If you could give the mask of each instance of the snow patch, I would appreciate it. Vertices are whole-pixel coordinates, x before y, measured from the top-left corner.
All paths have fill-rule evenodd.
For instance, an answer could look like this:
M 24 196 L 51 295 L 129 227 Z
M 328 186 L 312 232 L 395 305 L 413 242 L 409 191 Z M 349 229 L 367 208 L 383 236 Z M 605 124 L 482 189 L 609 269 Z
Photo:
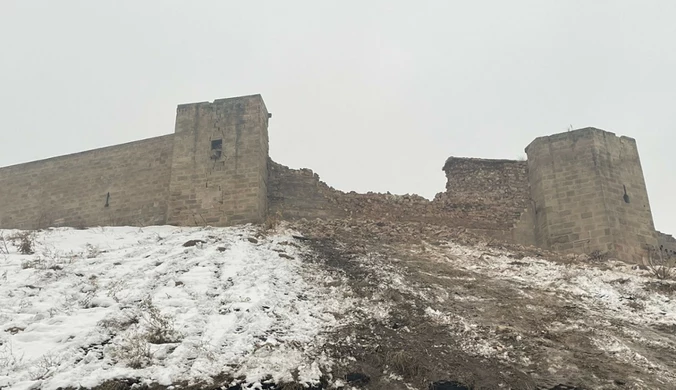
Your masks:
M 10 245 L 10 254 L 0 254 L 0 387 L 23 389 L 38 385 L 47 390 L 70 386 L 94 386 L 110 379 L 137 378 L 166 385 L 182 381 L 209 381 L 211 377 L 222 373 L 245 377 L 249 384 L 269 377 L 278 382 L 295 381 L 317 383 L 334 363 L 321 352 L 325 333 L 339 324 L 337 319 L 350 305 L 336 287 L 328 288 L 323 281 L 331 276 L 314 265 L 302 263 L 297 257 L 303 249 L 290 243 L 293 231 L 247 240 L 258 232 L 255 228 L 106 227 L 83 230 L 60 228 L 35 233 L 35 255 L 21 255 Z M 189 247 L 182 246 L 189 240 L 202 240 L 206 243 Z M 0 230 L 0 234 L 7 237 L 17 232 Z M 278 256 L 283 251 L 289 258 Z

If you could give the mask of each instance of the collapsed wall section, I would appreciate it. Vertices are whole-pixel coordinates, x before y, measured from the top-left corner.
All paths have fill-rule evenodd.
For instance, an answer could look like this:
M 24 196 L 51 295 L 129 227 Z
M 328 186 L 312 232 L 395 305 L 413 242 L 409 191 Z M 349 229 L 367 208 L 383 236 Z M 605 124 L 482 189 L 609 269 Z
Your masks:
M 269 170 L 268 203 L 270 215 L 275 215 L 288 220 L 304 219 L 323 219 L 344 218 L 349 216 L 349 210 L 341 209 L 335 199 L 334 190 L 321 181 L 318 175 L 309 169 L 293 169 L 269 160 L 268 164 Z
M 173 155 L 169 193 L 168 223 L 178 225 L 208 225 L 219 226 L 261 222 L 266 216 L 268 205 L 267 191 L 268 179 L 268 112 L 260 95 L 215 100 L 212 104 L 208 102 L 180 105 L 177 110 Z
M 322 182 L 317 174 L 308 169 L 292 169 L 277 163 L 270 161 L 269 165 L 270 185 L 268 194 L 271 214 L 276 214 L 285 219 L 291 220 L 303 218 L 308 219 L 337 219 L 346 218 L 411 222 L 421 222 L 435 224 L 446 224 L 450 220 L 440 207 L 440 203 L 434 202 L 417 195 L 396 195 L 370 192 L 363 194 L 352 192 L 346 193 L 335 189 Z
M 445 209 L 452 213 L 458 219 L 455 223 L 479 229 L 510 231 L 530 205 L 527 166 L 527 162 L 521 161 L 450 157 L 446 162 L 443 168 L 447 178 L 446 192 L 437 196 L 438 200 L 443 201 Z
M 159 137 L 7 167 L 0 169 L 0 228 L 34 229 L 55 226 L 80 227 L 102 225 L 147 225 L 164 224 L 167 207 L 171 162 L 173 150 L 173 135 Z
M 644 255 L 646 246 L 657 244 L 648 198 L 635 140 L 593 128 L 587 128 L 554 135 L 536 138 L 526 149 L 528 156 L 530 185 L 535 206 L 536 242 L 544 248 L 589 253 L 593 251 L 610 252 L 624 261 L 640 261 Z
M 532 224 L 528 213 L 525 223 L 518 224 L 527 204 L 527 182 L 525 178 L 525 162 L 503 161 L 494 164 L 487 160 L 467 161 L 458 158 L 459 164 L 451 170 L 458 175 L 450 181 L 456 184 L 465 179 L 477 181 L 454 189 L 449 193 L 438 194 L 434 200 L 429 200 L 417 195 L 398 195 L 378 193 L 346 193 L 332 188 L 322 182 L 317 174 L 308 169 L 295 170 L 270 161 L 268 195 L 271 214 L 279 215 L 284 219 L 330 219 L 347 218 L 404 222 L 418 222 L 440 226 L 461 227 L 493 237 L 532 245 Z M 469 173 L 475 175 L 474 179 L 467 179 Z

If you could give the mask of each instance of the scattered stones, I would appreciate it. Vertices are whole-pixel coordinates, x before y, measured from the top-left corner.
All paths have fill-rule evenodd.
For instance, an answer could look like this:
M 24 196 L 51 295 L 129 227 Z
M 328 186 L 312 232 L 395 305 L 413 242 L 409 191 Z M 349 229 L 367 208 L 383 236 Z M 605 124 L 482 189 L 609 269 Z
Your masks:
M 18 333 L 23 331 L 24 329 L 25 328 L 17 327 L 11 327 L 7 329 L 5 329 L 5 332 L 9 333 L 13 335 L 17 334 Z
M 250 243 L 257 244 L 258 244 L 258 240 L 257 239 L 252 237 L 248 237 L 247 239 Z
M 300 245 L 297 244 L 292 242 L 287 241 L 283 241 L 278 244 L 280 245 L 282 245 L 291 246 L 296 248 L 300 248 Z
M 348 373 L 345 377 L 345 379 L 349 384 L 358 386 L 362 386 L 368 384 L 370 381 L 370 377 L 362 373 Z
M 457 382 L 451 381 L 439 381 L 437 382 L 430 383 L 429 390 L 470 390 L 470 388 L 461 384 Z
M 205 244 L 206 242 L 207 241 L 197 239 L 193 239 L 188 241 L 183 244 L 183 247 L 193 247 L 199 244 Z
M 303 219 L 294 222 L 294 227 L 302 232 L 303 236 L 294 236 L 295 239 L 306 241 L 313 240 L 350 238 L 352 246 L 349 251 L 362 255 L 365 248 L 358 245 L 353 238 L 357 237 L 366 244 L 409 244 L 415 248 L 422 249 L 425 244 L 432 243 L 441 246 L 449 242 L 457 244 L 473 246 L 478 245 L 518 254 L 514 258 L 528 264 L 528 257 L 543 257 L 553 261 L 564 263 L 572 263 L 575 259 L 568 259 L 560 253 L 529 246 L 524 246 L 488 237 L 471 229 L 460 227 L 443 226 L 419 222 L 392 221 L 382 220 L 349 218 L 328 220 L 315 219 L 311 220 Z
M 294 257 L 286 254 L 284 253 L 279 253 L 279 257 L 287 259 L 294 259 Z

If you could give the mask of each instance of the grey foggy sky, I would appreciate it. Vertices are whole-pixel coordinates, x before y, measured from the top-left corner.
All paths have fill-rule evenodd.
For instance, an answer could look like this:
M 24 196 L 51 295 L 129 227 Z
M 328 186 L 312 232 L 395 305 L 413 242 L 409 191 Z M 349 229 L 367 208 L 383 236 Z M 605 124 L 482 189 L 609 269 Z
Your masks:
M 445 179 L 441 168 L 448 155 L 516 159 L 525 155 L 523 148 L 536 137 L 590 125 L 637 139 L 657 229 L 676 234 L 676 207 L 674 203 L 676 163 L 676 4 L 673 0 L 655 1 L 275 1 L 142 1 L 2 0 L 0 4 L 0 104 L 3 113 L 0 128 L 0 166 L 4 166 L 171 133 L 177 104 L 260 93 L 273 115 L 269 128 L 271 158 L 293 168 L 310 167 L 330 185 L 341 190 L 418 193 L 429 198 L 444 190 Z

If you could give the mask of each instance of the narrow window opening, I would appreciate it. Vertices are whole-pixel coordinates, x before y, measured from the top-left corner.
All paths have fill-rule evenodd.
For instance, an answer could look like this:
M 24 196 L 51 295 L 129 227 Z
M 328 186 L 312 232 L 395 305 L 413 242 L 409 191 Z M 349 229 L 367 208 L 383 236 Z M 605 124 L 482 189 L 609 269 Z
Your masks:
M 628 204 L 630 203 L 630 199 L 628 194 L 627 193 L 626 185 L 624 185 L 624 193 L 623 198 L 624 202 Z
M 106 201 L 104 207 L 109 207 L 110 193 L 108 192 L 106 196 Z
M 211 140 L 211 159 L 216 160 L 220 159 L 222 155 L 222 139 Z

